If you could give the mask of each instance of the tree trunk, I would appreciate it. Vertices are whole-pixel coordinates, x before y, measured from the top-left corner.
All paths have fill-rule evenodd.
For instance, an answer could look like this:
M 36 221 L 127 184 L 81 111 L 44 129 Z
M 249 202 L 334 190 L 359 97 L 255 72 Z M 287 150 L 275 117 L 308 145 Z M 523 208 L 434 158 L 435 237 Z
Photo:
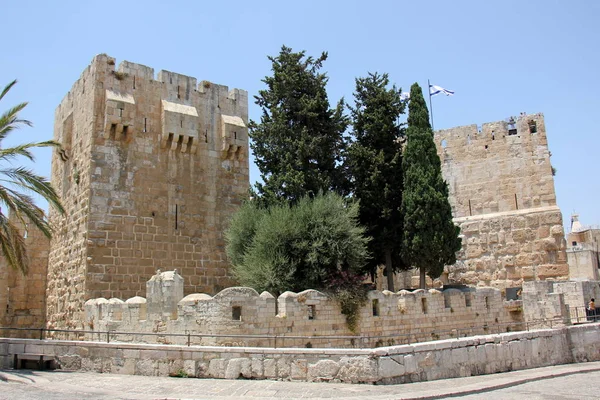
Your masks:
M 426 272 L 425 268 L 422 267 L 419 269 L 420 273 L 420 289 L 426 289 Z
M 386 249 L 385 253 L 386 267 L 387 276 L 388 290 L 394 292 L 394 275 L 392 267 L 392 262 L 391 251 L 390 249 Z

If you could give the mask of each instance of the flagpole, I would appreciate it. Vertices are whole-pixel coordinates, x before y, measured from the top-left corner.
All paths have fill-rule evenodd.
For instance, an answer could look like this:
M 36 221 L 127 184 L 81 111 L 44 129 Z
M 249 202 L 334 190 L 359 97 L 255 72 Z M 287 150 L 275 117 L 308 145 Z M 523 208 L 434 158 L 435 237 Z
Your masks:
M 428 80 L 428 86 L 427 88 L 429 96 L 430 109 L 431 119 L 431 123 L 432 131 L 434 130 L 433 117 L 433 112 L 431 96 L 431 88 L 429 78 Z

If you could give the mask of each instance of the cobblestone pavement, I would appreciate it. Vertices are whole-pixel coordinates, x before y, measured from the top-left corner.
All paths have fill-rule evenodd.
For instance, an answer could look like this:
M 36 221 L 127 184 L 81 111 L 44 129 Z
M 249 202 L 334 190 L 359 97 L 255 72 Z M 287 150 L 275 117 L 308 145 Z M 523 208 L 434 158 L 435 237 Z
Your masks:
M 23 400 L 39 400 L 120 399 L 134 400 L 217 399 L 224 400 L 244 398 L 267 399 L 439 399 L 451 397 L 491 400 L 513 398 L 532 400 L 543 399 L 568 400 L 573 399 L 600 399 L 600 362 L 563 365 L 491 375 L 398 385 L 362 385 L 271 381 L 267 380 L 235 380 L 193 379 L 52 371 L 0 370 L 0 399 Z

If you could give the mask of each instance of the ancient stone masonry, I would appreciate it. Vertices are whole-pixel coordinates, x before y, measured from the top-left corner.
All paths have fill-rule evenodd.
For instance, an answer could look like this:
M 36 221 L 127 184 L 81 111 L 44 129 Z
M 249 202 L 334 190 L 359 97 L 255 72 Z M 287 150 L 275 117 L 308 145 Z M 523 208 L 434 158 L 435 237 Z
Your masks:
M 526 115 L 506 121 L 487 123 L 480 128 L 475 125 L 459 127 L 435 132 L 435 139 L 442 164 L 443 175 L 449 186 L 450 198 L 455 222 L 460 226 L 463 237 L 462 247 L 457 264 L 448 268 L 443 280 L 473 285 L 493 286 L 502 289 L 521 286 L 525 280 L 569 279 L 561 212 L 557 206 L 543 114 Z
M 43 233 L 32 224 L 26 224 L 10 215 L 11 222 L 19 228 L 24 238 L 28 253 L 29 264 L 27 276 L 23 276 L 22 272 L 8 267 L 5 258 L 0 255 L 0 314 L 0 325 L 5 327 L 38 328 L 43 327 L 45 320 L 45 303 L 46 273 L 47 269 L 49 241 Z M 0 335 L 6 337 L 39 337 L 39 332 L 31 331 L 16 331 L 2 330 Z
M 183 278 L 174 271 L 158 273 L 147 283 L 147 298 L 134 297 L 127 300 L 98 298 L 86 301 L 86 328 L 98 331 L 174 334 L 181 336 L 148 336 L 123 334 L 113 335 L 112 341 L 185 344 L 188 339 L 184 334 L 205 334 L 210 336 L 190 338 L 191 343 L 204 345 L 273 346 L 273 337 L 213 337 L 209 335 L 279 335 L 277 346 L 298 347 L 369 347 L 431 340 L 457 336 L 457 329 L 463 329 L 461 336 L 488 332 L 495 331 L 518 330 L 521 326 L 521 301 L 503 301 L 499 289 L 481 288 L 464 292 L 454 289 L 442 291 L 432 290 L 401 291 L 397 293 L 369 291 L 369 302 L 360 310 L 360 323 L 357 333 L 349 332 L 337 302 L 321 292 L 309 289 L 300 293 L 286 292 L 276 298 L 266 292 L 259 294 L 251 288 L 233 287 L 224 290 L 212 297 L 206 294 L 191 294 L 183 297 Z M 349 336 L 364 336 L 362 344 L 346 338 L 327 338 L 327 336 Z M 89 340 L 104 340 L 106 334 L 88 335 Z M 285 339 L 280 336 L 314 336 L 325 336 L 325 338 L 291 338 Z
M 115 59 L 105 55 L 97 55 L 55 111 L 55 139 L 63 144 L 63 149 L 55 153 L 52 162 L 52 181 L 62 198 L 67 212 L 65 217 L 51 212 L 51 221 L 58 229 L 50 245 L 47 293 L 48 327 L 83 327 L 83 305 L 86 299 L 97 297 L 131 297 L 144 293 L 146 282 L 158 268 L 176 267 L 185 275 L 184 291 L 214 293 L 232 284 L 224 251 L 223 230 L 228 219 L 239 205 L 249 186 L 247 125 L 248 117 L 248 100 L 246 92 L 166 71 L 160 71 L 156 77 L 152 68 L 124 61 L 115 69 Z
M 550 319 L 554 320 L 554 326 L 563 325 L 569 325 L 575 323 L 580 323 L 586 321 L 586 305 L 591 298 L 600 298 L 600 281 L 593 281 L 589 280 L 583 281 L 546 281 L 528 282 L 523 286 L 522 297 L 523 301 L 524 317 L 529 323 L 529 327 L 547 327 L 547 323 L 535 322 Z

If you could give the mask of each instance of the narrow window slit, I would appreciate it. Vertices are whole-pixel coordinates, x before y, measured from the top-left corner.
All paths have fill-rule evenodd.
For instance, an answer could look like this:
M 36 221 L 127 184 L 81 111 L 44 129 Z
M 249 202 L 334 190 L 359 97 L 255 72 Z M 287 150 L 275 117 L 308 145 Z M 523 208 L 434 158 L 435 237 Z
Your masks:
M 314 320 L 316 316 L 316 306 L 314 305 L 308 305 L 308 319 L 310 320 Z
M 373 299 L 372 302 L 372 310 L 373 316 L 378 316 L 380 315 L 379 304 L 379 300 L 377 299 Z
M 232 309 L 232 320 L 239 321 L 241 321 L 242 309 L 242 307 L 240 306 L 233 306 Z

